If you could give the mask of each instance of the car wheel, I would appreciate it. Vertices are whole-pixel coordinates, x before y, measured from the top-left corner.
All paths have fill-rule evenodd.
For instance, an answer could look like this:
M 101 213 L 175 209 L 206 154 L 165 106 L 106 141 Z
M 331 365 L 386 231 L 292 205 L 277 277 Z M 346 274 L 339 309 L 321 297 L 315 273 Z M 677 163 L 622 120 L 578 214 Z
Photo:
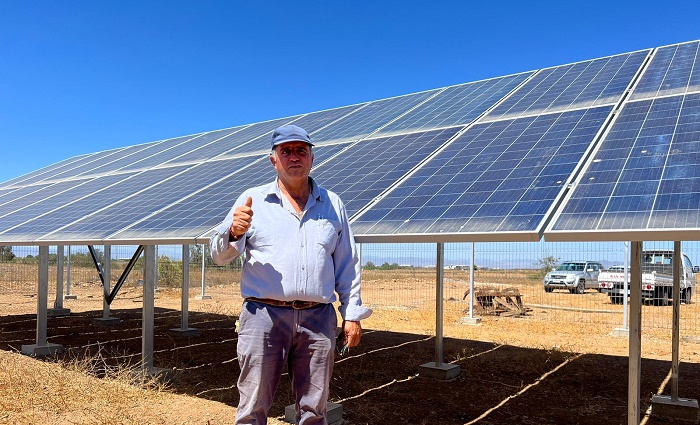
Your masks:
M 585 292 L 585 281 L 582 280 L 581 282 L 580 280 L 576 288 L 576 293 L 580 294 L 584 294 Z
M 545 286 L 544 288 L 545 292 L 550 293 L 553 291 L 553 288 Z

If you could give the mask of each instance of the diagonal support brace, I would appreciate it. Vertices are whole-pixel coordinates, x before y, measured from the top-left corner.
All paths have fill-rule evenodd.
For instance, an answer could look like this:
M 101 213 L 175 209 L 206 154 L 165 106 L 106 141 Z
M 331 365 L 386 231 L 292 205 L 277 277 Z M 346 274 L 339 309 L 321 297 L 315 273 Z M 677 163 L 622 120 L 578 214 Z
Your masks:
M 106 299 L 107 304 L 110 306 L 112 302 L 131 271 L 144 250 L 144 246 L 140 245 L 137 249 L 119 278 L 117 282 Z M 96 252 L 92 245 L 88 245 L 88 248 L 101 280 L 103 285 L 105 284 L 102 268 L 97 258 Z

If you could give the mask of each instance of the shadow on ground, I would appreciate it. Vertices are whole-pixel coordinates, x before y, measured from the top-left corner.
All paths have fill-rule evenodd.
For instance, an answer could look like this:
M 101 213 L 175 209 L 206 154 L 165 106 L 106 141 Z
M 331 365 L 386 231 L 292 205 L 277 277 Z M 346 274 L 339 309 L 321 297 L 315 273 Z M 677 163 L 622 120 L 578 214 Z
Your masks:
M 446 383 L 419 376 L 419 365 L 435 360 L 435 339 L 426 335 L 365 330 L 361 345 L 342 358 L 337 356 L 331 390 L 331 401 L 343 404 L 345 419 L 351 424 L 459 424 L 474 423 L 482 425 L 511 424 L 627 424 L 628 361 L 626 357 L 574 353 L 517 347 L 469 340 L 444 338 L 444 361 L 462 367 L 459 377 Z M 170 386 L 173 392 L 214 400 L 236 407 L 239 398 L 235 386 L 239 371 L 235 355 L 236 335 L 234 330 L 235 316 L 195 312 L 189 314 L 189 326 L 202 332 L 196 337 L 173 336 L 169 330 L 181 327 L 180 311 L 155 308 L 154 366 L 174 371 Z M 113 326 L 96 326 L 92 320 L 101 317 L 102 311 L 74 313 L 66 317 L 48 318 L 48 342 L 62 344 L 65 350 L 61 358 L 100 354 L 110 363 L 138 363 L 141 359 L 141 309 L 111 311 L 122 322 Z M 19 351 L 22 344 L 33 344 L 36 332 L 36 317 L 32 315 L 0 316 L 0 350 Z M 642 413 L 649 408 L 653 396 L 669 372 L 671 362 L 642 359 Z M 681 364 L 679 391 L 681 397 L 698 399 L 700 385 L 700 364 Z M 289 378 L 285 377 L 280 384 L 271 415 L 281 417 L 285 406 L 293 402 L 289 388 Z M 647 425 L 671 423 L 670 419 L 651 416 Z M 670 394 L 670 383 L 661 392 Z

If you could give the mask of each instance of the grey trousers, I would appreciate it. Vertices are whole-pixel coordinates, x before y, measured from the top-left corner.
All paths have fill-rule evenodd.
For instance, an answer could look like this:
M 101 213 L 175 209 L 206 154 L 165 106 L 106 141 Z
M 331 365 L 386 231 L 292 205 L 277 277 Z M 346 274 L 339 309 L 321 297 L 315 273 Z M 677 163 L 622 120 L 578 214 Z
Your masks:
M 290 373 L 296 408 L 296 423 L 304 425 L 327 424 L 326 415 L 329 387 L 334 361 L 335 335 L 337 319 L 333 304 L 328 304 L 304 310 L 295 310 L 289 307 L 277 307 L 245 300 L 239 319 L 239 331 L 237 347 L 238 359 L 241 371 L 238 382 L 240 397 L 235 424 L 266 424 L 268 413 L 286 363 Z

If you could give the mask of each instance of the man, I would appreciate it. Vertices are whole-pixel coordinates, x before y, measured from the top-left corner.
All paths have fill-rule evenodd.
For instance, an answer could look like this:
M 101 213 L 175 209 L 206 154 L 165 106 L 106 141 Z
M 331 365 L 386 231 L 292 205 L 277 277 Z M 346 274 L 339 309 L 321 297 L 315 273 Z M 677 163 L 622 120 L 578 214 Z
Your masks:
M 210 241 L 212 257 L 216 264 L 223 265 L 246 253 L 242 273 L 241 292 L 244 300 L 240 317 L 237 350 L 241 372 L 238 382 L 240 398 L 235 424 L 264 424 L 285 364 L 289 368 L 296 404 L 296 423 L 305 425 L 326 424 L 326 410 L 335 349 L 337 318 L 333 304 L 338 294 L 342 319 L 342 343 L 346 348 L 359 345 L 362 329 L 359 321 L 366 318 L 373 312 L 362 305 L 360 293 L 360 266 L 344 205 L 337 195 L 320 187 L 309 175 L 313 162 L 313 145 L 306 130 L 294 125 L 285 125 L 273 131 L 270 160 L 277 173 L 277 179 L 269 184 L 246 190 L 238 199 L 224 221 L 219 226 Z

